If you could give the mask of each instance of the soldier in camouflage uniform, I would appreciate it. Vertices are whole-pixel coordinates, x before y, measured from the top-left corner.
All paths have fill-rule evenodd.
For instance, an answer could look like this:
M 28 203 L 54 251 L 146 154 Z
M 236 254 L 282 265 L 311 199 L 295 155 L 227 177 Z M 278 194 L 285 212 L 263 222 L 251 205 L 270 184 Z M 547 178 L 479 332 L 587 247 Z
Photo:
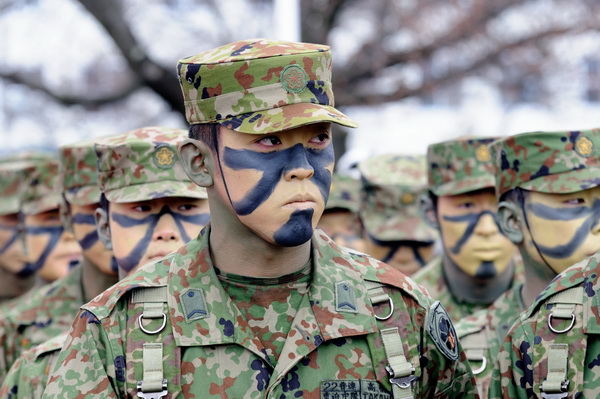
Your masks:
M 360 226 L 357 212 L 358 212 L 360 197 L 360 182 L 350 176 L 333 173 L 332 180 L 329 196 L 323 213 L 316 227 L 322 230 L 338 245 L 359 251 L 364 253 L 364 243 L 360 235 Z
M 363 229 L 366 253 L 394 267 L 407 275 L 411 275 L 427 264 L 434 255 L 435 243 L 438 237 L 438 232 L 424 221 L 419 211 L 419 198 L 427 189 L 426 164 L 424 156 L 412 156 L 392 154 L 385 154 L 372 157 L 360 163 L 358 167 L 361 174 L 362 186 L 360 208 L 359 214 Z
M 328 46 L 261 39 L 237 42 L 180 60 L 178 68 L 192 137 L 179 147 L 185 171 L 196 184 L 207 188 L 212 220 L 199 237 L 164 259 L 146 265 L 82 308 L 43 397 L 82 397 L 101 394 L 108 397 L 189 397 L 272 398 L 279 397 L 331 398 L 343 396 L 402 397 L 475 397 L 475 383 L 446 312 L 417 286 L 394 269 L 367 256 L 346 251 L 315 227 L 327 199 L 334 159 L 330 122 L 353 127 L 354 123 L 333 107 L 330 52 Z
M 519 243 L 525 264 L 526 280 L 521 293 L 522 300 L 527 310 L 515 317 L 516 321 L 507 336 L 498 355 L 499 366 L 494 372 L 490 389 L 490 397 L 518 398 L 541 397 L 564 398 L 568 397 L 595 398 L 600 397 L 600 388 L 597 367 L 600 351 L 597 337 L 598 325 L 598 255 L 585 259 L 600 250 L 600 129 L 582 131 L 525 133 L 501 140 L 493 145 L 498 156 L 498 186 L 501 193 L 505 193 L 499 209 L 502 227 L 513 241 Z
M 516 247 L 500 231 L 496 214 L 497 202 L 494 191 L 494 166 L 487 146 L 493 138 L 464 138 L 429 145 L 427 156 L 428 166 L 429 196 L 423 197 L 422 210 L 427 221 L 439 229 L 443 246 L 443 256 L 434 259 L 423 269 L 412 276 L 416 282 L 425 286 L 432 297 L 440 301 L 447 309 L 453 320 L 459 320 L 489 306 L 495 299 L 512 286 L 513 282 L 520 275 L 516 271 Z
M 32 273 L 23 273 L 27 260 L 22 234 L 19 224 L 20 203 L 19 198 L 20 190 L 26 178 L 25 171 L 32 165 L 28 162 L 19 161 L 8 163 L 0 163 L 0 306 L 10 299 L 15 298 L 29 290 L 33 285 L 35 277 Z
M 206 190 L 197 187 L 190 182 L 177 159 L 177 144 L 187 137 L 186 131 L 167 128 L 145 128 L 121 135 L 85 141 L 60 148 L 64 193 L 69 205 L 69 214 L 76 237 L 84 249 L 84 259 L 81 271 L 77 267 L 61 285 L 74 293 L 82 291 L 78 301 L 74 301 L 68 325 L 70 325 L 79 307 L 108 287 L 100 284 L 108 279 L 104 276 L 113 275 L 110 285 L 117 280 L 117 264 L 106 247 L 117 247 L 117 254 L 121 253 L 126 241 L 143 242 L 146 235 L 152 234 L 151 244 L 144 247 L 140 263 L 176 249 L 198 233 L 208 221 Z M 23 353 L 13 364 L 0 390 L 0 397 L 23 398 L 40 398 L 46 385 L 48 376 L 68 335 L 66 332 Z M 157 221 L 156 228 L 137 229 L 133 226 L 126 228 L 114 226 L 105 232 L 110 235 L 110 242 L 102 243 L 99 239 L 94 215 L 101 197 L 98 182 L 97 159 L 93 143 L 98 142 L 97 149 L 102 170 L 101 177 L 103 194 L 114 201 L 127 201 L 111 203 L 108 207 L 115 208 L 125 206 L 129 208 L 127 215 L 143 220 L 152 214 L 143 207 L 158 209 L 170 207 Z M 122 266 L 119 270 L 121 275 L 125 275 L 131 260 L 125 261 L 119 256 Z M 126 175 L 130 165 L 136 165 L 137 179 Z M 112 216 L 117 225 L 126 219 L 113 210 Z M 104 217 L 103 211 L 99 211 L 100 217 Z M 63 304 L 63 309 L 72 304 Z

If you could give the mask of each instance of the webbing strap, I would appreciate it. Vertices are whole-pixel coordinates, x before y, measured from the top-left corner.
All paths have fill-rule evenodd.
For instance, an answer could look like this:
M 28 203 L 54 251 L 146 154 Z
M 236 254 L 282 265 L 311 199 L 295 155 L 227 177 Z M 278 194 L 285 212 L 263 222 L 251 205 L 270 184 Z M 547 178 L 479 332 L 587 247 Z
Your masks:
M 402 341 L 397 327 L 381 330 L 381 335 L 388 363 L 387 371 L 390 375 L 390 381 L 392 386 L 394 399 L 409 398 L 413 398 L 412 385 L 412 381 L 414 378 L 414 368 L 406 359 L 403 349 Z
M 583 303 L 583 287 L 577 287 L 570 289 L 561 292 L 549 298 L 547 302 L 549 304 L 556 304 L 553 310 L 553 317 L 557 318 L 566 319 L 570 319 L 575 309 L 576 305 Z
M 390 300 L 389 295 L 384 292 L 382 284 L 366 280 L 365 279 L 365 283 L 368 293 L 369 297 L 373 306 Z
M 544 393 L 551 394 L 566 393 L 568 385 L 567 375 L 568 353 L 568 344 L 552 344 L 549 346 L 548 361 L 548 371 L 547 378 L 541 383 L 540 390 Z
M 163 390 L 163 347 L 162 343 L 147 343 L 143 345 L 143 377 L 141 386 L 142 392 L 155 392 Z

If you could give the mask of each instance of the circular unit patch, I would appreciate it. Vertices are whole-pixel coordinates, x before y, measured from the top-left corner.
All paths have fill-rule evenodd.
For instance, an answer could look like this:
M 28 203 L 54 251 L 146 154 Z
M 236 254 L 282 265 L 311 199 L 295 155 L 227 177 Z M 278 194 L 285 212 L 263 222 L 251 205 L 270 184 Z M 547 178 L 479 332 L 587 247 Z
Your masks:
M 172 168 L 176 160 L 175 151 L 168 146 L 160 146 L 154 151 L 153 156 L 153 160 L 155 164 L 158 168 L 165 169 Z
M 308 77 L 304 69 L 300 66 L 296 64 L 292 64 L 285 67 L 282 71 L 280 76 L 280 80 L 282 85 L 285 90 L 291 93 L 298 93 L 305 89 L 308 81 Z
M 584 136 L 580 136 L 576 139 L 574 147 L 576 152 L 580 155 L 584 157 L 588 157 L 592 155 L 594 150 L 594 143 L 588 138 Z

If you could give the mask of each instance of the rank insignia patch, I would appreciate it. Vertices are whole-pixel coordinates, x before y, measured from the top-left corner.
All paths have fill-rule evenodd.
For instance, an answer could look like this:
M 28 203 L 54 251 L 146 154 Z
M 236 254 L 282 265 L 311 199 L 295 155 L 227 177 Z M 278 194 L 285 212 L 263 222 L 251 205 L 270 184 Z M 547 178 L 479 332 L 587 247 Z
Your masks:
M 205 299 L 204 298 L 203 290 L 198 288 L 189 288 L 181 292 L 180 298 L 183 308 L 185 316 L 186 322 L 190 322 L 194 320 L 202 319 L 208 316 L 208 311 Z
M 436 301 L 430 308 L 427 318 L 427 330 L 435 344 L 443 355 L 449 359 L 454 361 L 458 360 L 459 355 L 457 335 L 452 322 L 448 314 L 440 302 Z
M 344 312 L 357 313 L 356 296 L 353 288 L 346 281 L 336 282 L 335 288 L 336 294 L 336 311 L 340 312 Z

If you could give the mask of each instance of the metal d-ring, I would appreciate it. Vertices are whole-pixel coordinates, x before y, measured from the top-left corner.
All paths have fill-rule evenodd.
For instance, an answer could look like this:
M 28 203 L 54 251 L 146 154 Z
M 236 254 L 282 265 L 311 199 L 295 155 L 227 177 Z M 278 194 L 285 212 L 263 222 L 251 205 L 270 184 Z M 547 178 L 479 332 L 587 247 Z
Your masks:
M 478 368 L 476 369 L 472 369 L 473 374 L 476 375 L 477 375 L 484 371 L 487 365 L 487 358 L 484 356 L 482 356 L 481 361 L 482 361 L 482 365 Z M 479 360 L 478 358 L 477 360 Z
M 161 326 L 156 330 L 152 331 L 148 330 L 144 327 L 142 322 L 144 315 L 143 313 L 139 316 L 138 321 L 139 325 L 142 331 L 150 335 L 156 334 L 163 330 L 165 328 L 167 319 L 165 313 L 162 313 L 163 320 Z
M 390 312 L 384 317 L 380 317 L 375 314 L 375 318 L 378 320 L 383 321 L 389 319 L 393 313 L 394 309 L 393 301 L 388 296 L 388 301 L 390 305 Z
M 551 331 L 552 331 L 557 334 L 559 334 L 567 332 L 574 326 L 575 318 L 575 317 L 574 313 L 571 313 L 571 320 L 570 324 L 566 329 L 560 330 L 555 329 L 552 325 L 552 323 L 553 313 L 550 313 L 548 319 L 548 325 Z

